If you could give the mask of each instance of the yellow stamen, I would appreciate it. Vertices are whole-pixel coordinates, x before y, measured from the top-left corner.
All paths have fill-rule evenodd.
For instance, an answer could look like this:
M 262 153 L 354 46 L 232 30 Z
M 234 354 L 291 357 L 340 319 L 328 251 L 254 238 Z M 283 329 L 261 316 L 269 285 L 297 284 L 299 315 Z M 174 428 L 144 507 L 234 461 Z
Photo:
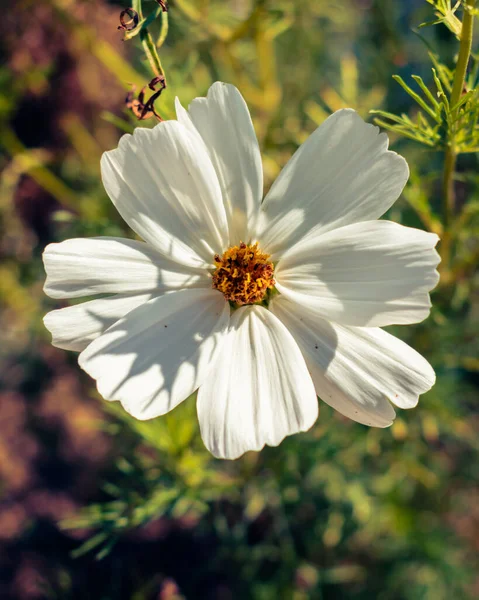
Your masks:
M 213 274 L 213 288 L 223 293 L 226 299 L 235 303 L 240 306 L 246 304 L 253 304 L 263 300 L 268 289 L 273 288 L 275 283 L 273 278 L 274 272 L 273 262 L 268 261 L 270 255 L 261 252 L 257 243 L 250 245 L 241 242 L 238 246 L 231 247 L 221 256 L 215 254 L 214 261 L 217 267 Z

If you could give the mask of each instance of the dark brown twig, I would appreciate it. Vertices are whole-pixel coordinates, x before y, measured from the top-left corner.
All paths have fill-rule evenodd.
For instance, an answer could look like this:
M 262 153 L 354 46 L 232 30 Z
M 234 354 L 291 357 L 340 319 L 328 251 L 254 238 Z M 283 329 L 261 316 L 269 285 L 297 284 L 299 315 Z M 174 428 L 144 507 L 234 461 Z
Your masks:
M 131 8 L 127 8 L 120 13 L 120 25 L 118 26 L 118 30 L 131 31 L 136 28 L 139 22 L 139 15 L 135 10 Z
M 140 91 L 137 98 L 133 97 L 136 89 L 134 85 L 126 98 L 126 106 L 131 110 L 138 120 L 145 120 L 155 116 L 159 121 L 163 121 L 162 117 L 157 113 L 154 104 L 166 86 L 166 81 L 164 76 L 157 76 L 152 79 L 149 84 L 144 86 Z M 149 99 L 145 101 L 145 91 L 147 87 L 154 92 Z M 158 90 L 156 88 L 158 84 L 161 86 Z
M 169 7 L 168 8 L 167 0 L 156 0 L 162 9 L 163 12 L 167 12 Z

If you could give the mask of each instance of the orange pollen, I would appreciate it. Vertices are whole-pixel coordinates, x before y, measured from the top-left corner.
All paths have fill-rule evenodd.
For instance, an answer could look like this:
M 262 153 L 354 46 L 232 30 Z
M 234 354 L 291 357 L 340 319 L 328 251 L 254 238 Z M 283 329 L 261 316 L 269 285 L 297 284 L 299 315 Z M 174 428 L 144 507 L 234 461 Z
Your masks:
M 261 252 L 257 243 L 249 245 L 242 242 L 237 246 L 229 248 L 222 256 L 218 255 L 213 256 L 216 268 L 213 274 L 213 288 L 223 293 L 226 299 L 239 305 L 252 304 L 262 301 L 266 294 L 267 290 L 274 287 L 275 282 L 273 278 L 274 272 L 273 262 L 268 261 L 270 255 Z

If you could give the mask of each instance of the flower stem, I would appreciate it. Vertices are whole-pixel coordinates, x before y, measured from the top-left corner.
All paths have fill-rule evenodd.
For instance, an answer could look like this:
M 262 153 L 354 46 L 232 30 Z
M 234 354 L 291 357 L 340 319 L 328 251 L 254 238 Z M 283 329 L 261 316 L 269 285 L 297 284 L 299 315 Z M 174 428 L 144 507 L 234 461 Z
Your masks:
M 162 12 L 161 17 L 161 27 L 160 34 L 156 43 L 156 49 L 160 49 L 167 37 L 169 29 L 168 12 Z
M 165 78 L 165 73 L 160 60 L 157 50 L 156 46 L 151 35 L 146 28 L 141 31 L 140 36 L 144 51 L 147 58 L 149 62 L 153 72 L 155 76 Z
M 157 17 L 162 9 L 159 7 L 155 10 L 145 22 L 142 6 L 142 0 L 132 0 L 132 8 L 138 13 L 141 23 L 140 38 L 144 51 L 155 77 L 159 77 L 165 82 L 165 73 L 160 60 L 156 45 L 148 29 L 149 22 Z M 167 20 L 163 19 L 162 22 L 162 29 L 161 34 L 163 43 L 167 33 Z
M 132 8 L 138 13 L 140 20 L 143 19 L 142 5 L 142 1 L 140 0 L 132 0 Z
M 472 46 L 474 16 L 473 11 L 477 0 L 466 0 L 464 11 L 464 15 L 461 32 L 460 47 L 455 72 L 450 100 L 450 105 L 453 109 L 459 100 L 463 89 L 465 79 Z M 453 113 L 457 112 L 456 108 Z
M 455 202 L 454 181 L 454 177 L 457 155 L 452 144 L 448 146 L 448 147 L 445 153 L 444 164 L 443 189 L 443 198 L 444 204 L 443 209 L 444 225 L 446 231 L 450 226 L 454 212 Z
M 442 242 L 443 265 L 447 268 L 449 263 L 451 242 L 450 229 L 454 217 L 455 206 L 454 176 L 457 158 L 455 143 L 455 132 L 458 109 L 456 106 L 460 99 L 463 89 L 472 46 L 474 16 L 473 11 L 477 0 L 465 0 L 464 15 L 462 24 L 459 53 L 455 71 L 449 104 L 452 109 L 451 114 L 448 142 L 444 162 L 443 195 L 444 234 Z

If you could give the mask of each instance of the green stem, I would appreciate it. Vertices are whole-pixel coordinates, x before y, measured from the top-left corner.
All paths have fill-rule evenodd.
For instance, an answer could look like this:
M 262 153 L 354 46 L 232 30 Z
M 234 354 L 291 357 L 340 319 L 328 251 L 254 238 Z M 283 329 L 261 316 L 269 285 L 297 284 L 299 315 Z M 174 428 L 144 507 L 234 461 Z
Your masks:
M 443 184 L 443 198 L 444 204 L 443 208 L 444 224 L 446 230 L 449 228 L 453 218 L 455 205 L 454 176 L 457 157 L 453 144 L 450 144 L 445 152 Z
M 165 73 L 160 60 L 157 49 L 152 37 L 147 28 L 150 20 L 154 20 L 159 14 L 162 8 L 158 7 L 142 25 L 140 33 L 140 39 L 146 56 L 149 62 L 155 76 L 165 78 Z M 139 14 L 140 22 L 144 20 L 142 6 L 142 0 L 132 0 L 132 7 Z M 165 23 L 163 18 L 162 23 L 162 32 L 164 35 L 163 42 L 167 32 L 167 20 L 166 23 L 166 33 L 164 30 Z
M 140 38 L 146 55 L 153 71 L 154 75 L 160 77 L 160 76 L 165 77 L 165 73 L 160 60 L 155 43 L 154 42 L 151 35 L 147 29 L 143 29 L 140 34 Z
M 459 100 L 463 89 L 465 79 L 472 46 L 473 30 L 474 17 L 473 10 L 477 0 L 466 0 L 461 33 L 460 47 L 455 72 L 450 100 L 451 107 L 455 106 Z
M 449 266 L 451 249 L 451 225 L 453 220 L 455 205 L 454 176 L 457 156 L 452 146 L 448 146 L 445 154 L 443 184 L 443 211 L 444 223 L 443 234 L 441 244 L 441 251 L 443 268 L 447 270 Z
M 454 108 L 459 101 L 463 90 L 468 65 L 471 52 L 474 20 L 473 10 L 477 0 L 466 0 L 461 35 L 459 53 L 455 71 L 451 95 L 448 103 L 453 109 L 451 113 L 451 124 L 448 136 L 448 143 L 445 155 L 443 185 L 443 201 L 444 233 L 442 245 L 443 265 L 448 268 L 451 242 L 450 235 L 450 228 L 454 217 L 455 207 L 454 177 L 457 155 L 455 144 L 455 124 L 457 116 L 458 108 Z
M 142 0 L 132 0 L 132 7 L 138 14 L 141 21 L 143 19 L 142 4 Z
M 161 17 L 161 27 L 160 34 L 156 43 L 156 45 L 157 49 L 161 48 L 168 34 L 169 29 L 168 12 L 162 12 Z

